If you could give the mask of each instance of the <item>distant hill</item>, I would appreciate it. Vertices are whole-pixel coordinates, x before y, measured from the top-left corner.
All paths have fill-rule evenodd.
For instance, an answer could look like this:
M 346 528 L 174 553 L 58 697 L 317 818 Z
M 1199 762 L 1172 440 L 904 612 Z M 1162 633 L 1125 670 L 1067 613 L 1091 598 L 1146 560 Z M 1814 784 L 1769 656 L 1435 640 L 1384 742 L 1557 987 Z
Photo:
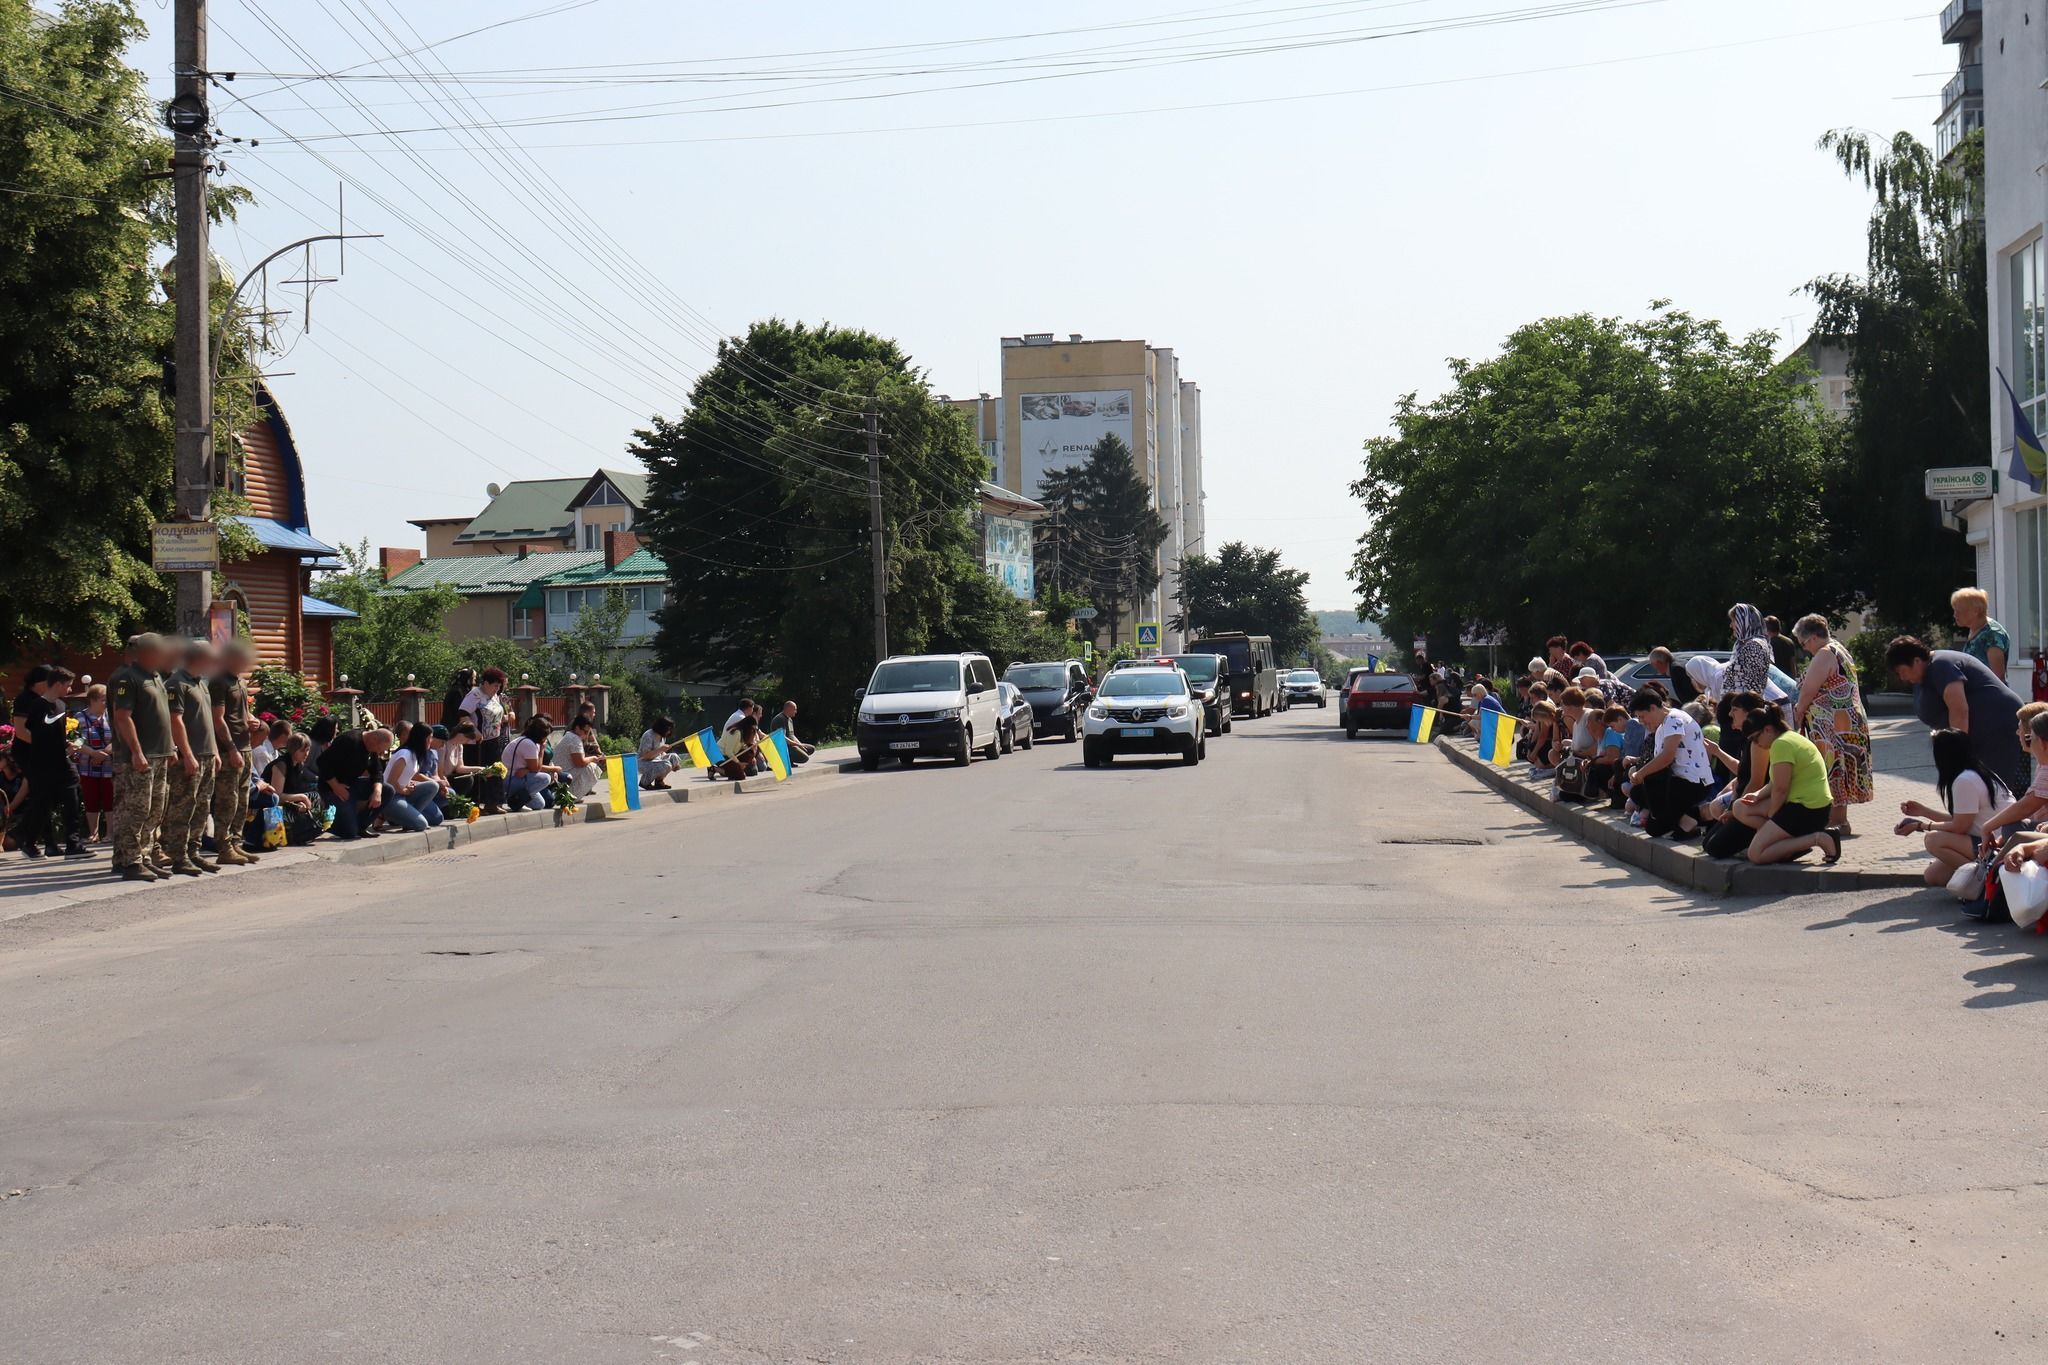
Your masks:
M 1360 617 L 1354 610 L 1322 610 L 1311 613 L 1317 618 L 1322 636 L 1329 637 L 1360 635 L 1380 635 L 1378 624 Z

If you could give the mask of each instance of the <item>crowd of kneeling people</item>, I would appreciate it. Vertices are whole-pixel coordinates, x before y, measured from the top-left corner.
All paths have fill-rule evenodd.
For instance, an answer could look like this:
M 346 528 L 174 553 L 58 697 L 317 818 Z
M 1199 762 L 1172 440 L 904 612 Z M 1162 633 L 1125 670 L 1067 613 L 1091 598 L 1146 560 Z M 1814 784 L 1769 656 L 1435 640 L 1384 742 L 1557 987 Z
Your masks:
M 583 702 L 558 736 L 550 718 L 537 714 L 521 725 L 507 704 L 504 673 L 494 667 L 452 678 L 439 723 L 397 721 L 346 730 L 329 714 L 304 725 L 255 712 L 247 681 L 255 656 L 241 640 L 216 648 L 210 641 L 143 634 L 128 639 L 125 663 L 104 683 L 91 683 L 73 715 L 74 673 L 56 664 L 31 668 L 0 745 L 0 798 L 6 846 L 27 858 L 96 856 L 96 845 L 109 845 L 115 875 L 138 882 L 215 873 L 224 865 L 253 864 L 269 849 L 307 844 L 324 836 L 344 840 L 419 831 L 479 815 L 573 805 L 593 795 L 606 774 L 594 703 Z M 791 764 L 804 763 L 813 749 L 795 736 L 793 701 L 764 726 L 759 705 L 745 700 L 726 722 L 708 776 L 735 779 L 765 770 L 760 748 L 769 729 L 783 730 Z M 639 785 L 662 790 L 683 763 L 672 720 L 657 716 L 638 739 Z
M 1514 683 L 1520 718 L 1515 754 L 1562 799 L 1608 805 L 1652 837 L 1702 841 L 1706 853 L 1764 864 L 1788 862 L 1816 850 L 1827 865 L 1840 860 L 1851 808 L 1875 799 L 1870 729 L 1855 663 L 1821 616 L 1803 617 L 1788 635 L 1746 603 L 1729 612 L 1735 647 L 1727 661 L 1696 654 L 1680 670 L 1666 647 L 1651 651 L 1646 678 L 1632 688 L 1617 680 L 1591 646 L 1555 636 Z M 1895 835 L 1920 839 L 1930 858 L 1923 875 L 1929 886 L 1949 885 L 2002 849 L 2007 866 L 2048 862 L 2048 701 L 2024 702 L 2004 681 L 2008 640 L 1977 589 L 1963 589 L 1953 599 L 1963 648 L 1935 650 L 1915 636 L 1896 637 L 1886 649 L 1886 668 L 1914 691 L 1915 713 L 1928 726 L 1939 805 L 1902 801 Z M 1472 684 L 1466 707 L 1504 709 L 1484 683 Z

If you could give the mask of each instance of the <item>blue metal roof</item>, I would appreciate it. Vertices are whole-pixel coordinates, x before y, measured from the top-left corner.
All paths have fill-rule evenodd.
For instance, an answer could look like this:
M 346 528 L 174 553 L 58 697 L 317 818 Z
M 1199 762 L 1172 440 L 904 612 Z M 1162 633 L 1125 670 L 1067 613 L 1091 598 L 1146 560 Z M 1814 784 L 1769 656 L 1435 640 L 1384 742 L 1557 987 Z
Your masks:
M 336 549 L 314 538 L 304 531 L 293 528 L 275 520 L 250 516 L 238 516 L 234 519 L 252 531 L 260 543 L 267 549 L 280 550 L 310 556 L 335 556 L 339 553 Z
M 312 618 L 356 619 L 358 614 L 344 607 L 309 596 L 301 596 L 301 617 Z

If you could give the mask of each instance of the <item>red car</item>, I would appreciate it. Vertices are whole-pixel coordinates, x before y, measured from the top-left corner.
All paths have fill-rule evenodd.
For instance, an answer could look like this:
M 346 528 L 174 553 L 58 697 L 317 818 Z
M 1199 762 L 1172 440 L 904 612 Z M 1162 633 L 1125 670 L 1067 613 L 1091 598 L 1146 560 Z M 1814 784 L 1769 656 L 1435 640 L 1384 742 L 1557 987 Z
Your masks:
M 1413 678 L 1403 673 L 1375 673 L 1362 668 L 1352 670 L 1347 676 L 1340 696 L 1339 719 L 1348 739 L 1355 738 L 1360 729 L 1407 729 L 1412 709 L 1415 704 L 1433 704 L 1433 698 L 1419 687 Z

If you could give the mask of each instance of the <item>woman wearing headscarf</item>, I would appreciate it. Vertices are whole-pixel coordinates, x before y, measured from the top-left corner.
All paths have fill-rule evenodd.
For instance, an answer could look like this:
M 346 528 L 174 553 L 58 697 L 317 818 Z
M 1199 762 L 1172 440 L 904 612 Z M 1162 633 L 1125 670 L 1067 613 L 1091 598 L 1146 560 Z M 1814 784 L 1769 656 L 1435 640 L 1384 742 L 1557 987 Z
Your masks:
M 1723 693 L 1752 692 L 1767 696 L 1771 689 L 1770 671 L 1773 657 L 1766 633 L 1763 614 L 1753 605 L 1739 602 L 1731 609 L 1729 617 L 1734 643 L 1733 653 L 1721 680 Z
M 1724 692 L 1723 679 L 1728 666 L 1707 655 L 1693 655 L 1684 666 L 1686 675 L 1697 691 L 1698 696 L 1711 704 L 1719 702 Z

